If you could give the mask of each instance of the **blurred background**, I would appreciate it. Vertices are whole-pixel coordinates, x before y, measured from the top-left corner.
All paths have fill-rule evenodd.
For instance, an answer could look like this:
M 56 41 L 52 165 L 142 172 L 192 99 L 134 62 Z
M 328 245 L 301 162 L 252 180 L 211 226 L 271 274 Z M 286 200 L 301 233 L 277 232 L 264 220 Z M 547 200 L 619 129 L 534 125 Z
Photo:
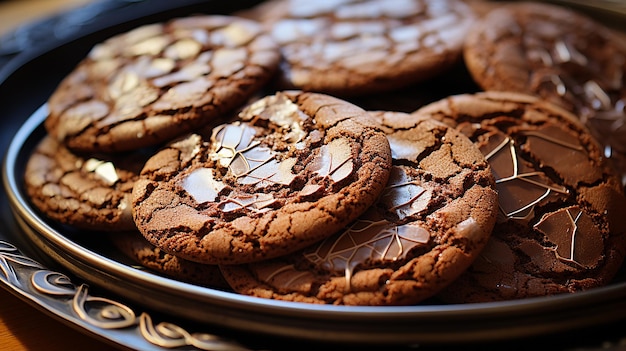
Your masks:
M 40 19 L 46 16 L 55 14 L 77 6 L 84 5 L 92 0 L 2 0 L 0 3 L 0 35 L 4 34 L 21 24 L 34 20 Z

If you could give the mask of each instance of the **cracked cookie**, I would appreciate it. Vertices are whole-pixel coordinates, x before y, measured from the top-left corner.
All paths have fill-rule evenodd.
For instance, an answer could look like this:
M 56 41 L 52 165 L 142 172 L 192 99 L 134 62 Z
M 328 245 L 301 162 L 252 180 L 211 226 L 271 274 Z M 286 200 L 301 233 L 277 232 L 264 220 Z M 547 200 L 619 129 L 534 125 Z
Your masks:
M 466 31 L 475 19 L 472 9 L 462 1 L 452 0 L 366 0 L 328 1 L 277 0 L 264 3 L 241 15 L 259 20 L 280 46 L 283 58 L 277 82 L 280 89 L 297 89 L 322 92 L 343 97 L 394 89 L 432 77 L 446 70 L 461 59 L 462 45 Z
M 222 114 L 240 107 L 268 81 L 277 68 L 281 56 L 276 43 L 263 32 L 259 24 L 250 20 L 234 17 L 213 15 L 173 19 L 167 22 L 145 25 L 111 38 L 95 46 L 84 60 L 60 83 L 48 101 L 49 113 L 45 126 L 50 135 L 74 151 L 97 152 L 123 151 L 162 143 L 203 126 Z
M 475 80 L 486 90 L 510 91 L 536 95 L 561 106 L 572 112 L 586 125 L 605 148 L 604 154 L 615 163 L 622 175 L 624 185 L 626 181 L 626 41 L 601 23 L 571 9 L 549 4 L 524 2 L 502 5 L 487 13 L 483 19 L 475 24 L 468 33 L 464 50 L 465 61 Z
M 331 235 L 359 216 L 372 204 L 384 188 L 390 171 L 391 155 L 385 134 L 371 126 L 373 122 L 369 114 L 356 106 L 328 95 L 293 91 L 277 93 L 263 98 L 242 109 L 236 120 L 174 141 L 147 161 L 133 190 L 133 216 L 139 229 L 149 242 L 165 251 L 189 260 L 209 264 L 232 264 L 263 260 L 293 252 Z
M 242 294 L 273 299 L 313 303 L 353 305 L 408 305 L 417 303 L 433 295 L 460 275 L 474 260 L 487 242 L 495 222 L 498 209 L 493 175 L 485 158 L 467 137 L 443 123 L 398 112 L 372 112 L 376 124 L 385 131 L 390 144 L 393 160 L 391 175 L 380 198 L 359 218 L 334 235 L 297 253 L 275 259 L 241 265 L 220 265 L 224 277 L 234 290 Z
M 618 271 L 626 253 L 626 203 L 617 174 L 607 163 L 599 144 L 579 120 L 566 110 L 539 98 L 518 93 L 488 92 L 453 96 L 424 107 L 413 113 L 419 116 L 441 120 L 466 134 L 480 149 L 488 160 L 495 175 L 500 211 L 489 243 L 475 262 L 458 280 L 442 291 L 439 297 L 448 302 L 481 302 L 514 299 L 580 291 L 607 284 Z
M 131 203 L 130 199 L 133 186 L 145 161 L 150 155 L 147 150 L 138 150 L 132 153 L 116 154 L 97 154 L 85 155 L 73 153 L 47 134 L 35 148 L 27 161 L 24 176 L 24 187 L 32 204 L 47 217 L 55 221 L 82 229 L 101 231 L 116 231 L 136 229 L 131 213 Z

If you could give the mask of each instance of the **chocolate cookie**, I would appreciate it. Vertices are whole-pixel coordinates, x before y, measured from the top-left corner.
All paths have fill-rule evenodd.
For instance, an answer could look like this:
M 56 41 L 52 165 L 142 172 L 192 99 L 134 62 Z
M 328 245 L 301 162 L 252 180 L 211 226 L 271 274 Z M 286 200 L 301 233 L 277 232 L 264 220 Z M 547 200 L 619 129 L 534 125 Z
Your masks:
M 263 4 L 243 15 L 258 19 L 265 24 L 274 39 L 279 43 L 283 57 L 278 84 L 281 89 L 299 89 L 322 92 L 340 96 L 346 96 L 394 89 L 429 78 L 447 69 L 461 58 L 462 45 L 466 31 L 474 20 L 473 12 L 464 2 L 453 0 L 400 0 L 396 1 L 380 0 L 352 0 L 337 2 L 274 0 Z
M 94 47 L 89 54 L 60 84 L 49 99 L 50 114 L 44 124 L 50 134 L 73 150 L 88 151 L 123 151 L 158 144 L 196 129 L 227 111 L 239 107 L 265 84 L 278 66 L 280 55 L 276 44 L 256 22 L 240 18 L 214 15 L 174 19 L 166 23 L 150 24 L 111 38 Z
M 131 213 L 131 203 L 130 199 L 133 186 L 145 161 L 150 154 L 142 150 L 120 155 L 82 155 L 73 153 L 47 134 L 36 147 L 26 164 L 24 183 L 25 189 L 32 204 L 46 216 L 58 222 L 82 229 L 101 231 L 131 230 L 136 228 Z
M 626 41 L 600 23 L 570 9 L 553 5 L 527 2 L 504 5 L 490 12 L 469 31 L 463 52 L 468 68 L 477 82 L 486 90 L 512 91 L 536 95 L 564 107 L 579 117 L 605 147 L 604 153 L 617 164 L 626 182 Z
M 496 219 L 498 208 L 493 176 L 485 158 L 469 139 L 452 128 L 430 119 L 412 116 L 404 113 L 377 112 L 375 123 L 385 130 L 391 146 L 393 163 L 390 179 L 377 203 L 342 231 L 321 242 L 289 256 L 243 265 L 220 265 L 224 276 L 235 291 L 248 295 L 283 300 L 318 303 L 354 305 L 407 305 L 417 303 L 433 295 L 460 275 L 478 255 L 488 240 Z
M 580 291 L 607 284 L 619 269 L 626 253 L 626 203 L 616 171 L 609 166 L 598 143 L 574 115 L 559 107 L 538 98 L 517 93 L 488 92 L 453 96 L 420 109 L 414 113 L 424 118 L 435 118 L 455 127 L 470 137 L 487 158 L 495 175 L 499 199 L 500 213 L 489 243 L 478 259 L 459 279 L 439 295 L 447 302 L 475 302 L 513 299 Z
M 211 264 L 243 263 L 271 258 L 298 250 L 328 236 L 359 216 L 373 203 L 383 189 L 389 175 L 391 159 L 388 142 L 383 133 L 371 127 L 371 117 L 363 110 L 347 102 L 326 95 L 293 91 L 278 93 L 261 99 L 244 109 L 236 121 L 177 140 L 151 158 L 146 164 L 133 190 L 133 213 L 136 224 L 148 241 L 167 252 L 192 261 Z
M 201 264 L 182 259 L 178 257 L 165 252 L 149 243 L 145 239 L 139 232 L 133 231 L 134 232 L 113 233 L 110 237 L 112 242 L 120 251 L 123 254 L 141 267 L 146 268 L 156 273 L 184 282 L 223 290 L 230 288 L 223 278 L 218 266 Z

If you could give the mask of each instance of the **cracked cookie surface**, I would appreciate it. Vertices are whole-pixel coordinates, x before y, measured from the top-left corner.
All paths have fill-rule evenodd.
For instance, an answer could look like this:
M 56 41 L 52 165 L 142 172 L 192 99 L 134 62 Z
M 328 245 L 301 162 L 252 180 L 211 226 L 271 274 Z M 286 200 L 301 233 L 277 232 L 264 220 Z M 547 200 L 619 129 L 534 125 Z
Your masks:
M 494 178 L 484 157 L 468 138 L 442 123 L 397 112 L 371 112 L 380 128 L 384 130 L 390 143 L 393 160 L 391 175 L 380 198 L 368 211 L 338 233 L 297 253 L 276 259 L 242 265 L 220 265 L 224 276 L 234 290 L 243 294 L 273 299 L 313 303 L 356 305 L 404 305 L 417 303 L 431 296 L 458 277 L 473 261 L 488 240 L 497 215 L 497 195 L 494 189 Z
M 280 46 L 283 59 L 281 64 L 278 84 L 280 89 L 300 89 L 327 93 L 342 96 L 370 93 L 393 89 L 424 80 L 446 70 L 460 60 L 464 35 L 475 18 L 471 9 L 463 1 L 449 0 L 363 0 L 329 1 L 278 0 L 266 2 L 242 15 L 260 20 Z
M 131 213 L 131 194 L 133 186 L 145 161 L 150 155 L 147 150 L 138 150 L 132 153 L 116 154 L 95 154 L 85 155 L 72 152 L 47 134 L 34 149 L 27 162 L 24 177 L 24 186 L 31 202 L 46 216 L 60 223 L 70 225 L 78 228 L 99 231 L 119 231 L 136 229 Z
M 466 134 L 484 153 L 495 175 L 500 207 L 499 215 L 489 243 L 475 262 L 461 277 L 442 292 L 439 297 L 449 302 L 480 302 L 521 298 L 579 291 L 607 284 L 619 269 L 626 253 L 626 203 L 616 171 L 609 166 L 598 143 L 576 117 L 562 108 L 535 97 L 517 93 L 488 92 L 452 96 L 419 109 L 415 114 L 441 120 Z
M 464 49 L 465 61 L 476 82 L 486 90 L 510 91 L 537 95 L 574 113 L 591 131 L 605 147 L 605 152 L 618 167 L 626 185 L 626 41 L 601 23 L 582 13 L 560 6 L 542 3 L 520 2 L 499 6 L 486 14 L 484 18 L 473 26 L 468 33 Z
M 241 106 L 267 82 L 278 66 L 280 54 L 274 41 L 253 21 L 234 17 L 213 15 L 173 19 L 167 22 L 145 25 L 111 38 L 95 46 L 84 60 L 63 80 L 50 97 L 48 104 L 50 113 L 44 124 L 50 135 L 74 151 L 101 152 L 129 150 L 164 142 L 198 128 L 224 113 Z
M 286 254 L 295 251 L 327 237 L 357 217 L 373 203 L 383 189 L 389 175 L 391 158 L 388 141 L 382 132 L 373 128 L 370 115 L 360 108 L 342 100 L 321 94 L 293 91 L 278 93 L 261 99 L 244 108 L 236 120 L 175 141 L 148 160 L 133 190 L 133 215 L 140 232 L 155 246 L 186 259 L 209 264 L 251 262 Z

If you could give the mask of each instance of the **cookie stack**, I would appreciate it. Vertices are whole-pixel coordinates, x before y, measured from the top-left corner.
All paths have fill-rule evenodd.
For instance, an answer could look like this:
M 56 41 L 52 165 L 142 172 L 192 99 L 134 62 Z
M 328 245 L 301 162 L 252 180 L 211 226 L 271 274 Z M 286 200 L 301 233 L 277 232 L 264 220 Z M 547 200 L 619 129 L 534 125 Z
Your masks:
M 264 298 L 311 303 L 353 305 L 413 305 L 434 297 L 448 304 L 502 300 L 580 291 L 608 284 L 618 272 L 626 255 L 626 209 L 619 158 L 626 145 L 618 135 L 624 121 L 626 46 L 612 31 L 571 10 L 535 3 L 495 4 L 477 1 L 354 0 L 316 2 L 292 0 L 273 0 L 232 16 L 199 15 L 146 25 L 102 42 L 63 80 L 48 101 L 47 134 L 34 151 L 26 166 L 25 187 L 34 207 L 59 225 L 94 233 L 106 233 L 119 250 L 144 267 L 186 282 Z M 597 54 L 600 38 L 609 47 Z

